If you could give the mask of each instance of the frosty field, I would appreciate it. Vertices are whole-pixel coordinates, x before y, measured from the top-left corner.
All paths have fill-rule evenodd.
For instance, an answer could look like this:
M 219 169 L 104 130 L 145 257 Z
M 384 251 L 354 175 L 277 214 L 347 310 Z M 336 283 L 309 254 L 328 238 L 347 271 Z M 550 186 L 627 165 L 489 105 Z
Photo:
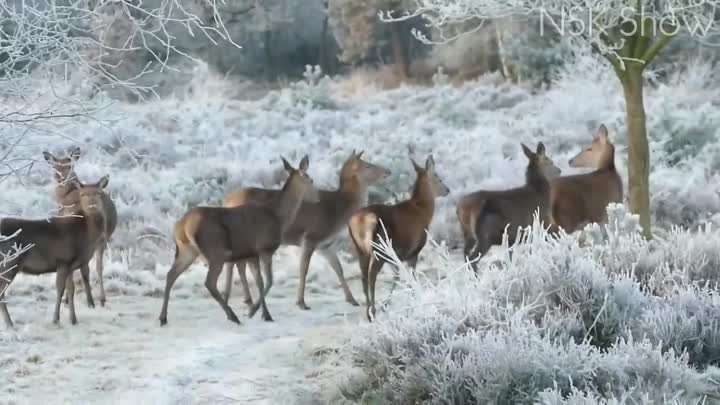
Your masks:
M 59 404 L 352 403 L 393 399 L 397 403 L 459 403 L 480 398 L 488 403 L 602 403 L 599 398 L 642 402 L 643 396 L 691 403 L 703 395 L 717 399 L 716 366 L 720 353 L 719 304 L 714 284 L 719 278 L 720 234 L 711 227 L 697 233 L 699 225 L 720 223 L 720 183 L 717 172 L 720 143 L 720 82 L 712 67 L 691 63 L 688 71 L 648 90 L 647 105 L 652 157 L 651 194 L 657 241 L 639 241 L 630 220 L 622 212 L 609 240 L 580 247 L 568 235 L 557 242 L 544 241 L 540 232 L 522 248 L 519 262 L 510 262 L 498 246 L 495 259 L 485 259 L 480 278 L 472 279 L 462 266 L 454 204 L 460 195 L 479 188 L 501 189 L 522 184 L 526 162 L 519 145 L 543 142 L 563 174 L 576 173 L 567 164 L 603 122 L 617 146 L 616 161 L 625 183 L 624 111 L 617 82 L 597 60 L 582 58 L 567 67 L 551 90 L 535 93 L 488 76 L 461 86 L 405 87 L 385 92 L 367 86 L 362 94 L 343 95 L 343 82 L 328 79 L 295 84 L 252 101 L 243 99 L 241 85 L 202 71 L 176 96 L 147 105 L 115 103 L 90 117 L 65 118 L 12 134 L 20 141 L 12 151 L 12 162 L 25 170 L 2 181 L 0 215 L 43 218 L 54 209 L 51 172 L 40 154 L 79 145 L 84 153 L 75 170 L 85 183 L 110 174 L 109 191 L 119 211 L 119 222 L 104 264 L 108 306 L 87 309 L 80 282 L 75 294 L 79 325 L 71 327 L 63 305 L 60 327 L 50 323 L 55 296 L 53 276 L 18 276 L 8 290 L 6 301 L 17 327 L 0 331 L 0 404 Z M 428 277 L 413 282 L 405 276 L 390 305 L 373 325 L 366 322 L 358 268 L 343 232 L 339 243 L 344 271 L 360 308 L 345 303 L 336 276 L 321 256 L 312 257 L 306 295 L 309 312 L 295 307 L 298 272 L 298 248 L 282 247 L 275 259 L 275 282 L 267 301 L 275 323 L 242 317 L 240 327 L 229 322 L 204 287 L 205 267 L 200 261 L 179 278 L 171 294 L 167 327 L 160 328 L 158 320 L 166 274 L 173 259 L 172 226 L 185 210 L 196 205 L 218 205 L 225 194 L 244 186 L 279 187 L 283 179 L 279 155 L 295 163 L 306 153 L 310 155 L 310 174 L 321 188 L 336 188 L 338 168 L 354 149 L 365 151 L 364 159 L 391 168 L 391 178 L 370 190 L 371 202 L 404 199 L 412 183 L 410 156 L 421 162 L 431 152 L 451 195 L 438 199 L 430 235 L 440 246 L 427 245 L 417 268 Z M 379 300 L 387 298 L 392 274 L 387 266 L 380 275 Z M 229 303 L 238 314 L 246 313 L 238 284 Z M 91 281 L 97 298 L 94 265 L 91 261 Z M 688 232 L 672 229 L 673 224 L 691 228 Z

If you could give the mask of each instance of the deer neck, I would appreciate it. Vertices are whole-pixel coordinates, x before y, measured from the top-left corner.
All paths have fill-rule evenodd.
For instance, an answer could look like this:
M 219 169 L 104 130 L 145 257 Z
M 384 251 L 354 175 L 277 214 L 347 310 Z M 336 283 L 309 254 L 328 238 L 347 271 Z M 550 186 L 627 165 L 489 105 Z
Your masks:
M 536 190 L 543 191 L 549 188 L 549 183 L 538 167 L 534 165 L 528 165 L 525 176 L 526 180 L 526 184 Z
M 420 211 L 422 213 L 424 221 L 429 224 L 434 213 L 435 200 L 435 196 L 428 178 L 422 177 L 418 177 L 415 182 L 410 200 Z
M 614 146 L 608 143 L 607 148 L 601 156 L 599 162 L 597 170 L 615 170 L 614 157 Z
M 366 204 L 368 196 L 368 187 L 359 180 L 356 175 L 341 176 L 337 191 L 344 194 L 351 195 L 352 197 L 352 206 Z
M 102 238 L 105 232 L 107 221 L 105 215 L 101 212 L 83 212 L 83 217 L 85 221 L 86 230 L 88 235 L 89 240 L 94 242 Z
M 290 184 L 286 184 L 283 188 L 280 198 L 274 208 L 274 213 L 280 221 L 283 233 L 294 221 L 303 201 L 303 191 L 297 189 Z
M 72 180 L 77 179 L 77 176 L 73 169 L 66 178 L 56 172 L 54 176 L 57 183 L 55 187 L 55 191 L 56 197 L 59 202 L 63 202 L 63 200 L 67 198 L 69 194 L 76 190 L 76 187 L 73 185 Z

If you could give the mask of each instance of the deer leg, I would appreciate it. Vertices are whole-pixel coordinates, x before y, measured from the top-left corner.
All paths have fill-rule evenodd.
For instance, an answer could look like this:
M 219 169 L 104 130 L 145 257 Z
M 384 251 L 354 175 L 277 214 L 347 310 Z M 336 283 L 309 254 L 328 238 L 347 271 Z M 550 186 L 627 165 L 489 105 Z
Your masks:
M 166 277 L 166 284 L 164 292 L 164 298 L 161 311 L 159 318 L 160 324 L 162 326 L 167 324 L 167 312 L 170 292 L 176 280 L 183 272 L 187 270 L 197 257 L 197 253 L 186 251 L 182 252 L 178 250 L 174 261 Z
M 299 283 L 297 293 L 297 299 L 296 303 L 299 308 L 305 310 L 311 309 L 305 303 L 304 297 L 306 280 L 310 262 L 313 253 L 316 247 L 314 243 L 304 239 L 302 243 L 302 247 L 300 266 Z
M 265 281 L 264 297 L 267 297 L 269 291 L 273 284 L 272 257 L 271 255 L 264 259 L 267 262 L 261 266 L 259 261 L 256 257 L 254 265 L 259 268 L 263 271 L 263 277 Z M 262 310 L 262 319 L 265 321 L 273 321 L 273 320 L 267 308 L 266 301 L 267 300 L 263 299 Z
M 262 289 L 260 289 L 262 282 L 257 283 L 260 294 L 258 301 L 254 304 L 249 313 L 249 317 L 252 318 L 259 308 L 262 307 L 262 316 L 264 321 L 273 321 L 273 320 L 266 306 L 265 298 L 269 292 L 273 282 L 272 265 L 272 254 L 262 253 L 251 266 L 253 268 L 254 276 L 258 280 L 262 280 L 263 276 L 267 278 L 268 284 Z M 263 275 L 259 277 L 260 270 L 262 270 Z
M 104 255 L 106 248 L 106 241 L 102 240 L 95 252 L 96 272 L 97 274 L 100 292 L 100 296 L 99 298 L 101 307 L 104 307 L 106 302 L 106 294 L 104 288 L 103 275 L 104 269 L 104 265 L 103 261 Z
M 225 304 L 228 304 L 231 293 L 232 287 L 232 281 L 233 275 L 232 273 L 234 269 L 235 263 L 229 262 L 224 265 L 225 279 L 224 300 Z
M 75 300 L 74 302 L 75 294 L 75 286 L 74 282 L 66 283 L 66 293 L 68 297 L 69 301 L 69 320 L 72 325 L 77 325 L 77 319 L 75 309 Z M 72 272 L 69 272 L 68 279 L 72 281 Z
M 0 313 L 7 328 L 13 328 L 13 323 L 7 308 L 7 303 L 5 299 L 5 294 L 10 284 L 13 280 L 16 275 L 19 271 L 18 267 L 14 268 L 6 273 L 7 274 L 1 273 L 6 270 L 0 270 Z
M 370 256 L 368 256 L 362 253 L 358 253 L 358 257 L 361 273 L 361 278 L 362 282 L 363 290 L 366 300 L 366 306 L 368 309 L 370 304 L 368 292 L 368 276 L 370 260 Z
M 252 307 L 253 303 L 247 279 L 247 275 L 246 271 L 247 267 L 247 261 L 241 261 L 236 263 L 237 270 L 239 279 L 243 290 L 244 298 L 244 302 L 247 306 Z M 255 265 L 258 266 L 257 259 L 255 259 Z
M 211 295 L 218 303 L 226 314 L 228 320 L 237 324 L 241 324 L 236 315 L 226 302 L 217 287 L 217 283 L 220 275 L 223 269 L 223 262 L 221 261 L 208 259 L 208 271 L 205 282 L 205 286 Z
M 56 304 L 53 317 L 53 323 L 58 324 L 59 322 L 59 316 L 61 303 L 64 292 L 65 294 L 66 285 L 68 281 L 72 282 L 72 272 L 70 272 L 66 266 L 62 265 L 57 267 L 56 274 L 56 289 L 57 291 Z M 74 302 L 68 296 L 68 304 L 70 305 Z
M 261 272 L 260 266 L 258 260 L 253 260 L 249 265 L 256 283 L 256 285 L 258 292 L 258 299 L 255 304 L 250 307 L 248 315 L 250 317 L 252 317 L 259 307 L 257 306 L 265 304 L 263 299 L 262 303 L 260 297 L 263 297 L 263 293 L 265 290 L 263 278 Z
M 88 263 L 85 263 L 80 270 L 84 288 L 86 294 L 87 304 L 89 308 L 94 308 L 95 306 L 90 285 L 89 278 L 89 271 L 90 271 Z M 75 283 L 71 282 L 65 287 L 68 288 L 72 285 L 73 286 L 72 290 L 68 290 L 68 294 L 70 294 L 70 291 L 74 292 L 74 284 Z M 70 279 L 72 282 L 72 275 Z
M 384 264 L 384 261 L 373 257 L 370 263 L 368 288 L 369 292 L 369 298 L 368 319 L 371 323 L 376 313 L 375 304 L 375 292 L 376 280 L 379 273 Z
M 65 290 L 65 292 L 63 296 L 63 303 L 65 306 L 69 306 L 69 298 L 67 294 L 67 292 L 69 289 L 69 285 L 72 283 L 74 283 L 74 278 L 75 277 L 71 276 L 66 283 Z
M 343 269 L 335 251 L 333 247 L 320 248 L 319 252 L 328 262 L 336 274 L 343 290 L 345 297 L 346 302 L 354 306 L 359 306 L 358 302 L 355 299 L 352 294 L 346 281 L 343 273 Z

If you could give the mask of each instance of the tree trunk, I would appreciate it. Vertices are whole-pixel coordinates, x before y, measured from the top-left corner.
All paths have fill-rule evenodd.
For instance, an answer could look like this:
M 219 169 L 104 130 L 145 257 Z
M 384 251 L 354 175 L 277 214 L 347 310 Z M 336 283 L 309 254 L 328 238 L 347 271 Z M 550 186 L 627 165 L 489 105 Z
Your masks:
M 644 237 L 652 238 L 650 219 L 649 181 L 649 152 L 643 94 L 643 87 L 642 66 L 637 66 L 633 63 L 626 63 L 626 70 L 620 78 L 623 87 L 626 106 L 628 138 L 628 180 L 630 211 L 639 215 Z
M 319 64 L 325 74 L 331 74 L 329 67 L 329 63 L 327 59 L 327 42 L 328 18 L 326 15 L 323 22 L 320 41 Z
M 264 48 L 266 60 L 266 76 L 267 80 L 271 80 L 275 74 L 275 68 L 273 64 L 273 57 L 271 47 L 272 33 L 269 29 L 263 32 L 263 36 Z
M 391 34 L 391 44 L 393 57 L 393 61 L 396 67 L 398 73 L 403 78 L 409 77 L 409 65 L 408 56 L 406 50 L 405 42 L 402 37 L 402 22 L 394 22 L 390 24 Z

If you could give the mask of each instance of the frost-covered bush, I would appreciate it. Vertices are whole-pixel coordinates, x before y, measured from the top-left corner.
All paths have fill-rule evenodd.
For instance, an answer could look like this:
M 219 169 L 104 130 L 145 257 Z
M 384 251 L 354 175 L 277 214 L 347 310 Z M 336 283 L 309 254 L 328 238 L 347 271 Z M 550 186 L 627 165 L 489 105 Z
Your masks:
M 110 173 L 110 188 L 122 217 L 112 245 L 120 249 L 135 248 L 165 254 L 172 223 L 189 207 L 199 204 L 219 204 L 224 194 L 243 186 L 279 187 L 283 179 L 279 156 L 292 160 L 310 153 L 312 174 L 322 188 L 336 188 L 339 167 L 353 149 L 365 151 L 364 158 L 392 169 L 391 177 L 369 189 L 371 202 L 393 202 L 407 197 L 415 177 L 409 157 L 422 160 L 432 152 L 440 175 L 451 190 L 451 195 L 437 199 L 431 235 L 454 248 L 461 239 L 454 204 L 461 195 L 479 189 L 500 189 L 523 185 L 526 162 L 519 143 L 531 145 L 543 140 L 551 157 L 566 175 L 578 172 L 565 163 L 585 145 L 601 122 L 608 126 L 616 146 L 616 163 L 621 176 L 626 179 L 624 107 L 619 84 L 600 59 L 577 51 L 558 73 L 551 89 L 534 94 L 493 75 L 456 87 L 439 82 L 433 87 L 404 86 L 390 91 L 377 91 L 362 97 L 344 97 L 333 92 L 334 81 L 313 67 L 307 79 L 250 101 L 246 85 L 212 72 L 206 65 L 198 65 L 193 77 L 170 98 L 141 106 L 118 103 L 96 114 L 97 121 L 81 118 L 53 122 L 52 127 L 26 134 L 26 142 L 16 148 L 16 155 L 36 157 L 39 161 L 24 177 L 7 179 L 1 201 L 6 215 L 44 215 L 53 205 L 50 196 L 51 176 L 40 157 L 42 149 L 56 150 L 79 143 L 85 151 L 77 169 L 84 180 Z M 675 224 L 693 228 L 706 220 L 720 221 L 720 192 L 720 182 L 715 168 L 720 166 L 720 144 L 714 134 L 695 155 L 672 155 L 682 160 L 671 166 L 665 152 L 669 138 L 657 129 L 664 111 L 671 111 L 676 128 L 691 128 L 701 115 L 711 124 L 720 109 L 712 108 L 720 97 L 717 76 L 712 69 L 695 64 L 689 70 L 647 90 L 647 104 L 653 162 L 651 180 L 653 212 L 659 229 Z M 701 268 L 709 275 L 695 278 L 709 279 L 713 264 Z M 27 96 L 40 98 L 45 88 Z M 711 259 L 712 243 L 703 249 Z M 620 246 L 629 256 L 633 251 Z M 62 87 L 53 90 L 66 95 Z
M 501 253 L 497 261 L 481 261 L 477 278 L 466 265 L 460 266 L 441 251 L 433 250 L 438 277 L 412 277 L 405 267 L 401 273 L 401 287 L 373 323 L 362 327 L 333 359 L 342 367 L 354 367 L 354 377 L 344 383 L 339 395 L 354 401 L 362 398 L 402 404 L 533 403 L 599 403 L 610 401 L 645 403 L 694 402 L 715 394 L 719 388 L 717 367 L 720 363 L 720 290 L 708 284 L 699 284 L 675 265 L 682 260 L 671 254 L 660 260 L 655 251 L 673 251 L 678 243 L 687 247 L 707 238 L 707 234 L 677 233 L 675 238 L 648 241 L 641 239 L 636 218 L 617 204 L 608 208 L 610 223 L 602 228 L 587 226 L 579 244 L 577 235 L 548 236 L 537 221 L 525 234 L 525 238 L 511 248 L 512 255 Z M 673 283 L 666 283 L 663 289 L 654 288 L 633 272 L 637 263 L 655 263 L 657 273 L 667 272 Z M 703 266 L 703 260 L 686 262 L 686 267 Z M 615 247 L 622 247 L 619 254 L 612 255 Z M 712 232 L 714 241 L 720 236 L 719 232 Z

